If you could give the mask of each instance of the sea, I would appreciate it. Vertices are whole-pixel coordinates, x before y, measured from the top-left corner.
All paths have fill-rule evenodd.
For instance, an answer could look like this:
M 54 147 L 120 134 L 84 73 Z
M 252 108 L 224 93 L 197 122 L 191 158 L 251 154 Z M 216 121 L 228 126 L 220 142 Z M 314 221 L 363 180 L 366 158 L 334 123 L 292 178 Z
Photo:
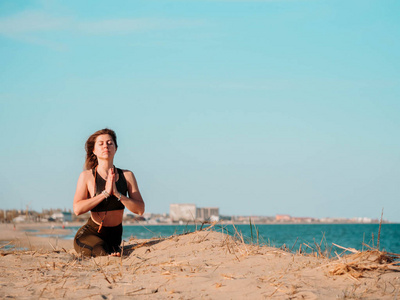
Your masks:
M 247 243 L 271 246 L 285 249 L 293 252 L 300 251 L 309 253 L 314 252 L 325 252 L 324 254 L 328 256 L 333 256 L 337 253 L 340 254 L 345 250 L 342 248 L 350 248 L 362 251 L 378 247 L 378 239 L 379 241 L 379 249 L 391 253 L 400 254 L 400 224 L 388 224 L 386 223 L 381 225 L 380 234 L 379 231 L 379 224 L 274 224 L 246 225 L 242 224 L 238 225 L 224 225 L 220 224 L 214 225 L 214 230 L 226 233 L 243 239 Z M 155 225 L 140 224 L 136 225 L 124 225 L 123 230 L 123 240 L 127 241 L 131 238 L 144 239 L 164 237 L 191 232 L 201 229 L 201 225 Z M 73 239 L 79 227 L 66 227 L 71 229 L 71 234 L 61 238 Z

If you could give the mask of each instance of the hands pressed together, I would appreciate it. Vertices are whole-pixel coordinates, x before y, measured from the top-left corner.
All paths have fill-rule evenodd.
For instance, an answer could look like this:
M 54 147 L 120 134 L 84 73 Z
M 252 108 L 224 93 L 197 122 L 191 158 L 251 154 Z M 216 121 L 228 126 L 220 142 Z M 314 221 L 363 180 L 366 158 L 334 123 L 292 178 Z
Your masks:
M 107 180 L 106 181 L 105 190 L 110 196 L 113 195 L 117 197 L 118 198 L 120 198 L 121 194 L 120 193 L 117 189 L 116 184 L 116 175 L 113 167 L 108 170 Z

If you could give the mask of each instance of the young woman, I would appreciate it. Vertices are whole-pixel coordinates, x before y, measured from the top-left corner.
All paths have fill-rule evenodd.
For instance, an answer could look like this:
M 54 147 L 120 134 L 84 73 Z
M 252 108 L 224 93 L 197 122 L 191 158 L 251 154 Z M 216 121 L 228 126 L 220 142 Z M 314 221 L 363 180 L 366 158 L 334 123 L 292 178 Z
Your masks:
M 125 207 L 134 213 L 141 215 L 144 213 L 144 204 L 135 177 L 131 171 L 115 168 L 113 162 L 115 154 L 117 150 L 117 140 L 115 132 L 109 129 L 102 129 L 91 135 L 86 142 L 85 146 L 86 152 L 85 171 L 82 172 L 79 177 L 73 204 L 74 213 L 78 216 L 91 210 L 91 215 L 87 223 L 77 231 L 74 241 L 74 247 L 77 252 L 86 256 L 98 256 L 105 255 L 120 256 L 120 246 L 122 238 L 122 220 Z

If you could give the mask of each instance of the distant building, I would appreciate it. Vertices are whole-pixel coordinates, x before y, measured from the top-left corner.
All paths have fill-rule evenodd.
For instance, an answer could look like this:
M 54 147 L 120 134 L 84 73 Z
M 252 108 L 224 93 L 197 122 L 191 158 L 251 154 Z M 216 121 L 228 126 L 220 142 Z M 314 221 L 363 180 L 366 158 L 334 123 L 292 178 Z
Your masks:
M 63 211 L 65 212 L 56 212 L 51 215 L 51 220 L 53 220 L 59 222 L 71 222 L 72 220 L 72 214 L 71 212 L 67 212 Z
M 173 221 L 195 221 L 196 217 L 196 205 L 194 204 L 170 204 L 170 219 Z
M 291 220 L 291 216 L 289 215 L 276 215 L 276 221 L 289 221 Z
M 70 212 L 64 212 L 66 211 L 62 212 L 63 216 L 63 221 L 66 222 L 71 222 L 72 220 L 72 213 Z
M 218 222 L 219 220 L 219 208 L 217 207 L 207 207 L 203 208 L 197 208 L 196 211 L 196 219 L 201 221 L 205 221 Z
M 18 216 L 11 221 L 14 223 L 19 223 L 26 222 L 26 220 L 25 216 L 21 215 Z
M 291 221 L 295 223 L 311 223 L 315 220 L 313 218 L 307 217 L 292 217 Z
M 215 221 L 219 221 L 219 207 L 213 207 L 197 208 L 195 204 L 170 204 L 170 218 L 172 222 L 181 221 L 209 221 L 213 222 Z

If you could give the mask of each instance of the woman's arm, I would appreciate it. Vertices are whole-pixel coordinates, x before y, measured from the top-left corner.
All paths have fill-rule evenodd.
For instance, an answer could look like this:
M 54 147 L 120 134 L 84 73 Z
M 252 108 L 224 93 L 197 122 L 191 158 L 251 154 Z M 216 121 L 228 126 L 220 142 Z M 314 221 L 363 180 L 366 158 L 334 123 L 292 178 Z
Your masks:
M 127 183 L 128 193 L 129 197 L 122 195 L 120 200 L 124 205 L 124 206 L 132 212 L 136 214 L 143 215 L 145 209 L 145 205 L 141 195 L 134 175 L 131 171 L 125 170 L 123 172 Z M 113 192 L 118 199 L 120 195 L 119 191 L 117 191 L 116 187 L 114 187 Z
M 95 207 L 106 198 L 104 194 L 100 194 L 92 198 L 88 198 L 89 195 L 88 190 L 88 181 L 91 174 L 87 171 L 83 171 L 80 175 L 78 181 L 73 203 L 73 210 L 76 215 L 80 215 L 89 211 Z

